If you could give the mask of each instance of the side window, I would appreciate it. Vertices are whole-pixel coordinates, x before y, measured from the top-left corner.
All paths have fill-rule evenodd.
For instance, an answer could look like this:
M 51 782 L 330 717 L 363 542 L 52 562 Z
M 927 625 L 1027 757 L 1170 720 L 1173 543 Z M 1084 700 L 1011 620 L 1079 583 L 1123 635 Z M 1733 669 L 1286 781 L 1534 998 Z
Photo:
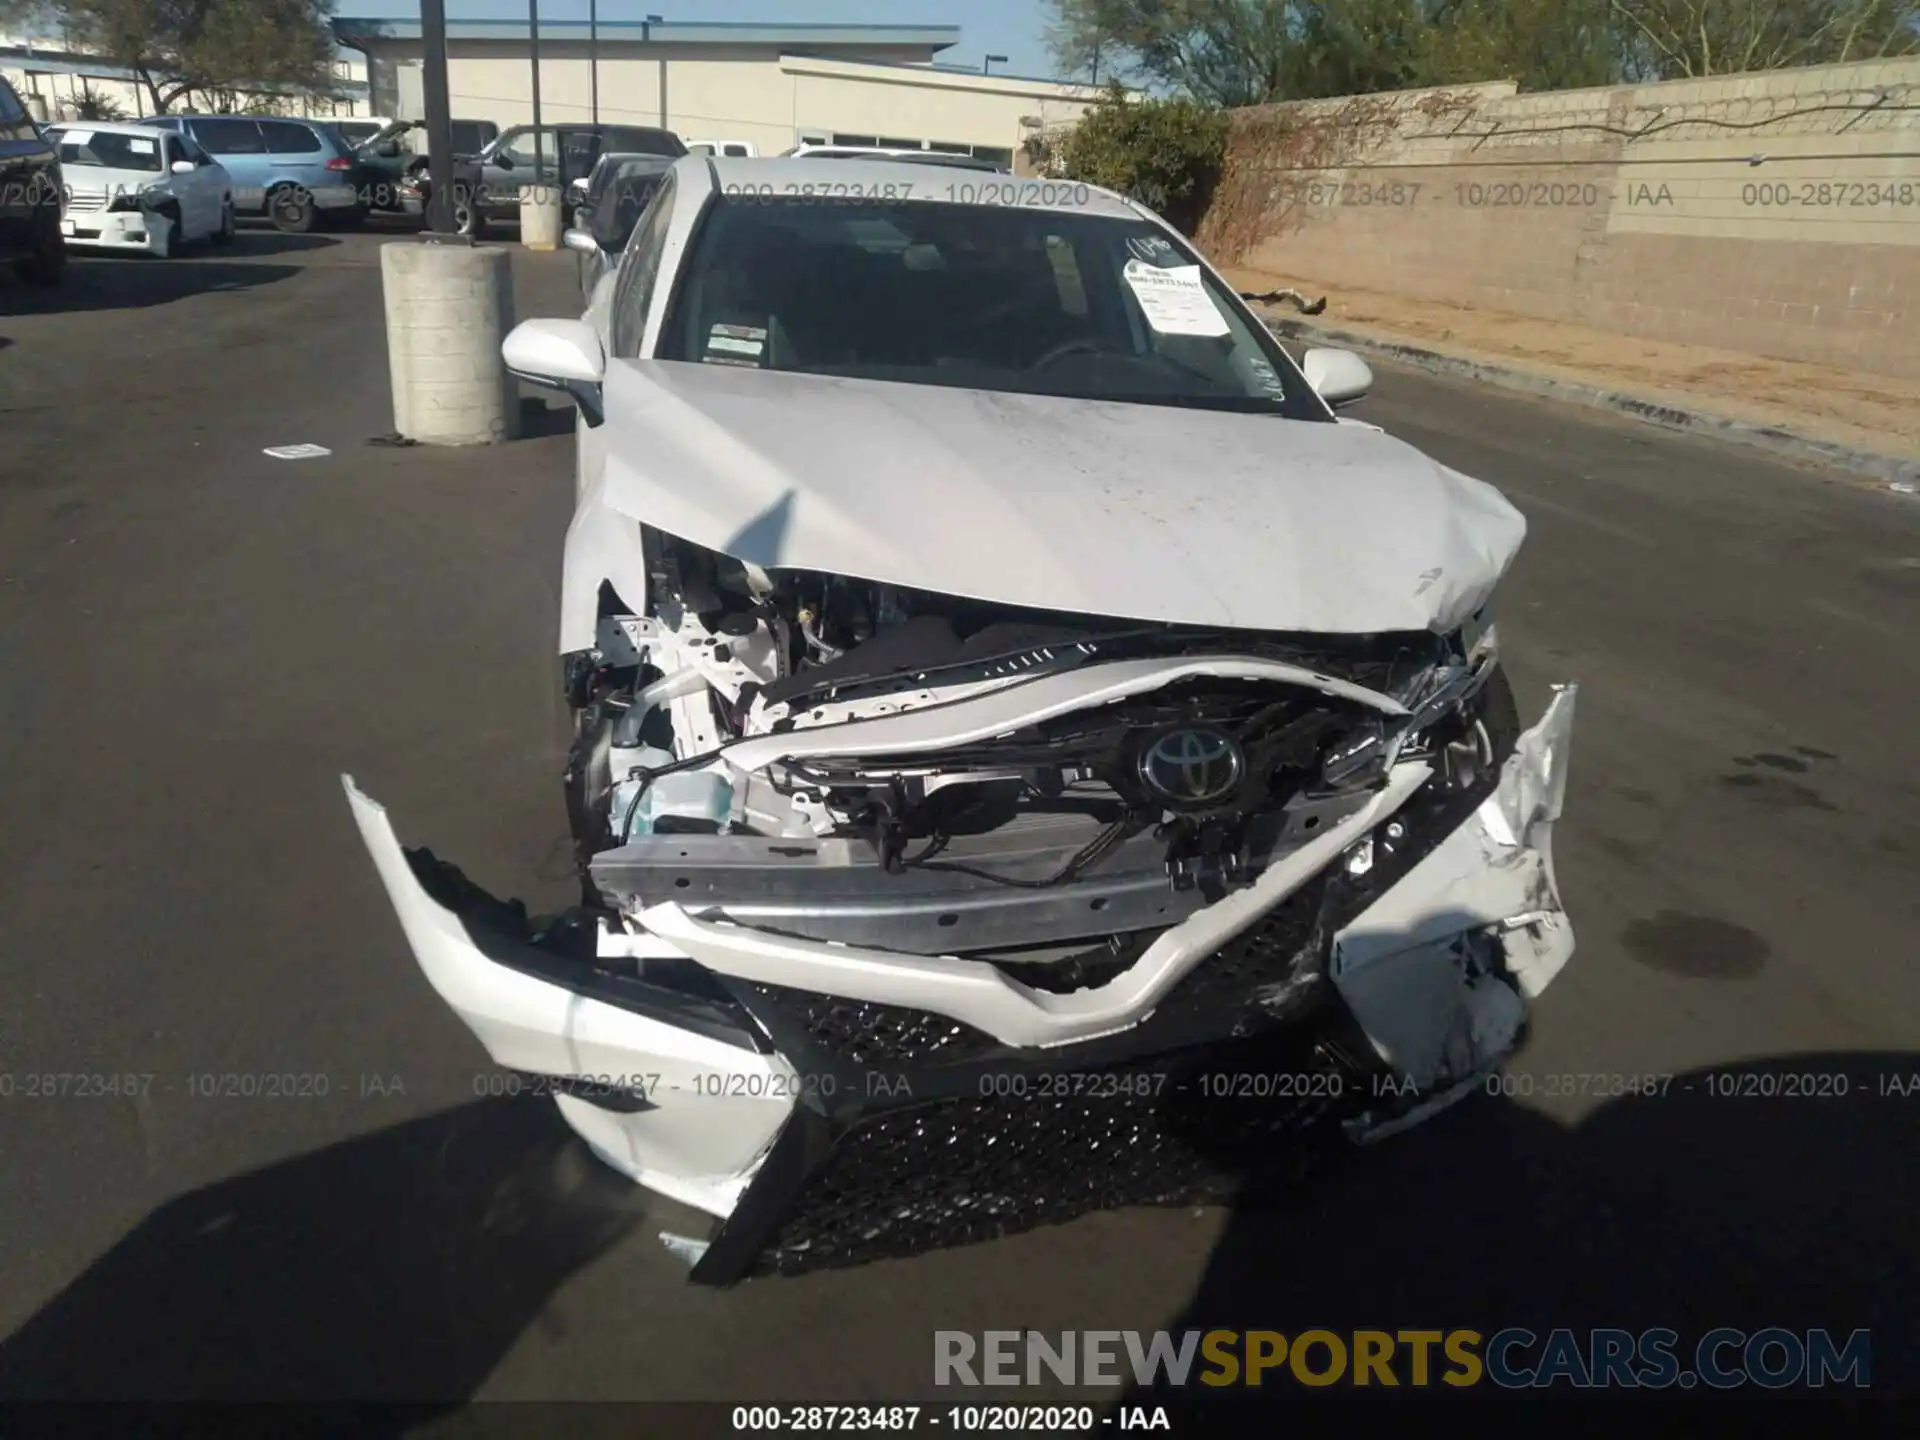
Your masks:
M 323 148 L 317 133 L 308 127 L 281 121 L 261 121 L 260 127 L 268 154 L 293 154 L 316 153 Z
M 25 107 L 11 86 L 4 78 L 0 78 L 0 138 L 33 139 Z
M 510 154 L 516 168 L 534 169 L 537 163 L 543 163 L 548 167 L 552 166 L 556 155 L 555 136 L 552 131 L 543 127 L 537 136 L 532 127 L 523 127 L 508 132 L 502 148 Z
M 190 137 L 182 134 L 176 138 L 184 157 L 192 161 L 198 166 L 206 166 L 214 163 L 211 156 Z
M 625 358 L 637 357 L 645 335 L 647 319 L 661 265 L 674 204 L 675 182 L 669 174 L 639 221 L 625 254 L 622 273 L 612 303 L 611 338 L 614 357 Z
M 207 149 L 215 154 L 263 154 L 265 150 L 259 124 L 250 120 L 212 118 L 193 121 L 193 136 Z

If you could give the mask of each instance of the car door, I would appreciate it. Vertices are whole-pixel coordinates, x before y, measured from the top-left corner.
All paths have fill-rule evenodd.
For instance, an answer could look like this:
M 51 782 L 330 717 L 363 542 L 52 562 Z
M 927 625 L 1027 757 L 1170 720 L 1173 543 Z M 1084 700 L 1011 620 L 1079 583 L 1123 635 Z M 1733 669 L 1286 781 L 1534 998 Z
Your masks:
M 586 127 L 562 127 L 558 137 L 558 170 L 552 177 L 546 177 L 549 183 L 556 184 L 565 195 L 574 180 L 589 178 L 602 150 L 602 137 L 600 131 Z
M 477 177 L 483 203 L 490 210 L 503 213 L 517 212 L 519 187 L 538 183 L 543 171 L 550 177 L 554 169 L 553 149 L 555 136 L 553 128 L 543 126 L 538 133 L 532 126 L 519 126 L 507 130 L 490 149 Z
M 190 121 L 190 133 L 199 145 L 219 160 L 231 178 L 236 208 L 250 212 L 264 211 L 266 186 L 271 173 L 264 141 L 257 121 L 238 117 L 203 117 Z
M 302 188 L 310 194 L 328 185 L 331 179 L 324 165 L 329 156 L 319 135 L 310 127 L 285 120 L 261 120 L 260 125 L 271 175 L 267 186 L 289 182 Z
M 181 162 L 193 164 L 187 148 L 191 143 L 187 136 L 177 134 L 163 134 L 156 137 L 160 147 L 161 168 L 169 191 L 175 199 L 181 218 L 176 242 L 186 242 L 201 238 L 211 232 L 212 224 L 205 213 L 204 187 L 197 182 L 197 171 L 179 174 L 174 173 L 173 166 Z
M 197 193 L 205 217 L 203 234 L 211 235 L 220 229 L 230 189 L 230 180 L 224 168 L 189 136 L 184 134 L 178 136 L 184 158 L 192 162 L 196 167 L 190 179 Z

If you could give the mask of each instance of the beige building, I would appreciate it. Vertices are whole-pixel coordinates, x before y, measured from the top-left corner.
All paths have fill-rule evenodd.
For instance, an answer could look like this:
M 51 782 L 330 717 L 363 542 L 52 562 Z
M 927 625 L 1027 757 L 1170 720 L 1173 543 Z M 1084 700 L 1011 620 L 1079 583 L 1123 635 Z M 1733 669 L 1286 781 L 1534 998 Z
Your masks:
M 1026 135 L 1076 119 L 1099 95 L 1093 87 L 963 69 L 934 59 L 960 39 L 958 26 L 691 23 L 602 20 L 594 41 L 585 21 L 542 22 L 539 35 L 541 118 L 550 123 L 593 120 L 597 69 L 597 118 L 605 122 L 664 126 L 687 140 L 743 140 L 772 155 L 804 142 L 920 147 L 1010 162 Z M 448 66 L 451 105 L 455 118 L 494 121 L 503 127 L 533 121 L 529 26 L 524 20 L 449 23 Z M 366 55 L 373 114 L 423 118 L 420 27 L 414 22 L 341 17 L 332 22 L 340 42 Z

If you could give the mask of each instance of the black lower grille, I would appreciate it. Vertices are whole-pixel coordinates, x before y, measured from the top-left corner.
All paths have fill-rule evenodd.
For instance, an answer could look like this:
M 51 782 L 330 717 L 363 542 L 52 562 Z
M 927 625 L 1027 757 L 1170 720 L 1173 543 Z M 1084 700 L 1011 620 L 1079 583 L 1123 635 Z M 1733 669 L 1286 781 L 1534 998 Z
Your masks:
M 1325 978 L 1325 962 L 1332 931 L 1323 921 L 1328 881 L 1323 873 L 1307 882 L 1248 929 L 1189 971 L 1156 1012 L 1170 1019 L 1226 1010 L 1255 1009 L 1278 1015 L 1300 1009 L 1300 999 Z
M 1149 1067 L 1023 1077 L 983 1070 L 980 1097 L 955 1098 L 874 1116 L 845 1132 L 750 1262 L 750 1272 L 791 1274 L 990 1239 L 1118 1206 L 1217 1203 L 1296 1180 L 1318 1150 L 1318 1121 L 1356 1097 L 1356 1080 L 1297 1040 L 1287 1046 L 1217 1047 L 1184 1057 L 1161 1057 Z
M 933 1061 L 981 1055 L 999 1048 L 999 1040 L 952 1018 L 920 1010 L 856 1001 L 821 993 L 768 985 L 755 985 L 751 988 L 774 1008 L 780 1017 L 803 1034 L 808 1042 L 834 1060 L 864 1067 L 877 1064 Z

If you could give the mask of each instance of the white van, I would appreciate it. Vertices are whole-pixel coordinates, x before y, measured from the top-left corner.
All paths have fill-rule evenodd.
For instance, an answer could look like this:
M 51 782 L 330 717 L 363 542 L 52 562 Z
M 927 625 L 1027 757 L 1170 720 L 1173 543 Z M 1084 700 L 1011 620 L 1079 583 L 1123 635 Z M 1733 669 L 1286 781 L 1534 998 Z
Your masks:
M 756 143 L 747 141 L 728 139 L 703 139 L 686 141 L 688 152 L 694 154 L 735 158 L 757 158 L 759 154 Z

